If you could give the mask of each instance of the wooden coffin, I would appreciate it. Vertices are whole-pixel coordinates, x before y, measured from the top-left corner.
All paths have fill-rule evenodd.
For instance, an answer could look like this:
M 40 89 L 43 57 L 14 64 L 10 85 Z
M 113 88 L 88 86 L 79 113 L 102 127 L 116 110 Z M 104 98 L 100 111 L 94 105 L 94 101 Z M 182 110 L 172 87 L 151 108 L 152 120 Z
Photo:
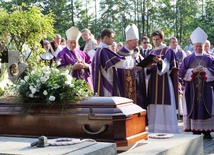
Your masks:
M 89 138 L 94 139 L 98 141 L 111 142 L 115 142 L 119 146 L 126 146 L 139 140 L 147 139 L 148 135 L 146 131 L 146 111 L 137 105 L 132 103 L 132 100 L 126 98 L 120 97 L 92 97 L 87 100 L 75 103 L 72 103 L 72 108 L 64 109 L 64 111 L 60 108 L 56 106 L 50 109 L 44 108 L 41 104 L 37 104 L 30 109 L 27 115 L 23 115 L 23 110 L 21 105 L 14 107 L 14 103 L 10 100 L 2 99 L 0 101 L 0 135 L 5 136 L 38 137 L 42 135 L 49 137 L 62 137 L 85 138 Z

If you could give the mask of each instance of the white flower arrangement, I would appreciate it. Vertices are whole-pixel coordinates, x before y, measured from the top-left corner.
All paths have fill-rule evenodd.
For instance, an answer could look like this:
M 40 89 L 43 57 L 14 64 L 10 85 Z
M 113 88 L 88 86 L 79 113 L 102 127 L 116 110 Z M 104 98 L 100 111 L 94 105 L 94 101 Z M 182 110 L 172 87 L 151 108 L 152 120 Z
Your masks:
M 31 71 L 27 70 L 26 75 L 23 79 L 18 80 L 16 84 L 15 89 L 18 95 L 20 96 L 22 105 L 23 103 L 27 108 L 29 108 L 32 104 L 37 103 L 41 103 L 48 106 L 52 106 L 55 104 L 59 104 L 63 106 L 65 106 L 68 102 L 68 104 L 81 100 L 87 99 L 92 93 L 88 85 L 85 81 L 81 80 L 78 80 L 69 75 L 69 71 L 67 68 L 63 68 L 59 70 L 56 68 L 45 67 L 41 67 L 37 66 Z

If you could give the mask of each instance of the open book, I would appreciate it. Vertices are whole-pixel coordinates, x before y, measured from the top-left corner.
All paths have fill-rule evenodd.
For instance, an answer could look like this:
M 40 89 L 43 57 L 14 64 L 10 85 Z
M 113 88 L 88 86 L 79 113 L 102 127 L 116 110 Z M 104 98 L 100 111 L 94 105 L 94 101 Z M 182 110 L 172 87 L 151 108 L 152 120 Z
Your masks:
M 143 67 L 144 68 L 153 63 L 154 63 L 153 58 L 156 57 L 157 57 L 157 55 L 151 54 L 149 55 L 145 58 L 139 63 L 138 64 L 137 66 Z

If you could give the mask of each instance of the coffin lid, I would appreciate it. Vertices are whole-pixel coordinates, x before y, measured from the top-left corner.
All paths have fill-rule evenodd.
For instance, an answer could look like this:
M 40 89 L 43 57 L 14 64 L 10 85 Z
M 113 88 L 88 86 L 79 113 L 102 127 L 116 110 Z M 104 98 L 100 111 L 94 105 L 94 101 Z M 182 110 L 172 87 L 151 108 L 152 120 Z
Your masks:
M 96 116 L 96 114 L 107 115 L 120 115 L 122 114 L 127 116 L 130 115 L 138 113 L 145 115 L 146 111 L 137 105 L 133 103 L 134 102 L 130 99 L 122 97 L 91 97 L 86 100 L 80 101 L 75 103 L 71 103 L 71 108 L 66 109 L 63 113 L 64 116 L 64 114 L 78 113 L 77 112 L 77 110 L 81 111 L 82 114 L 89 114 L 89 109 L 93 110 L 93 112 Z M 20 114 L 22 112 L 22 108 L 21 103 L 17 105 L 15 100 L 10 100 L 0 99 L 0 115 L 8 114 L 12 114 L 12 115 L 16 114 Z M 62 112 L 59 108 L 55 107 L 49 109 L 42 107 L 42 103 L 38 103 L 38 105 L 36 105 L 28 112 L 31 114 L 58 114 L 62 115 L 60 112 Z M 15 104 L 18 106 L 14 107 L 13 107 Z

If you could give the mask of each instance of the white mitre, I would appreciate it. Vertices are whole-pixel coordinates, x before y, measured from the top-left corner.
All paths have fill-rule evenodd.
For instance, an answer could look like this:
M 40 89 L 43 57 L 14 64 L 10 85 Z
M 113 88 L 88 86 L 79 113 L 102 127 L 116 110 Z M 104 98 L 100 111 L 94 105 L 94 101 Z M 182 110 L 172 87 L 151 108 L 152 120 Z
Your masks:
M 136 39 L 140 40 L 139 39 L 139 35 L 137 26 L 134 24 L 131 25 L 133 26 L 128 25 L 125 30 L 126 36 L 126 41 Z
M 78 41 L 81 36 L 81 32 L 77 29 L 79 28 L 77 28 L 73 26 L 74 27 L 69 28 L 66 32 L 67 41 L 68 40 L 74 40 L 78 42 Z
M 199 27 L 197 27 L 192 33 L 190 37 L 193 44 L 198 43 L 202 43 L 203 45 L 206 41 L 208 36 L 207 35 L 204 30 L 203 30 Z

